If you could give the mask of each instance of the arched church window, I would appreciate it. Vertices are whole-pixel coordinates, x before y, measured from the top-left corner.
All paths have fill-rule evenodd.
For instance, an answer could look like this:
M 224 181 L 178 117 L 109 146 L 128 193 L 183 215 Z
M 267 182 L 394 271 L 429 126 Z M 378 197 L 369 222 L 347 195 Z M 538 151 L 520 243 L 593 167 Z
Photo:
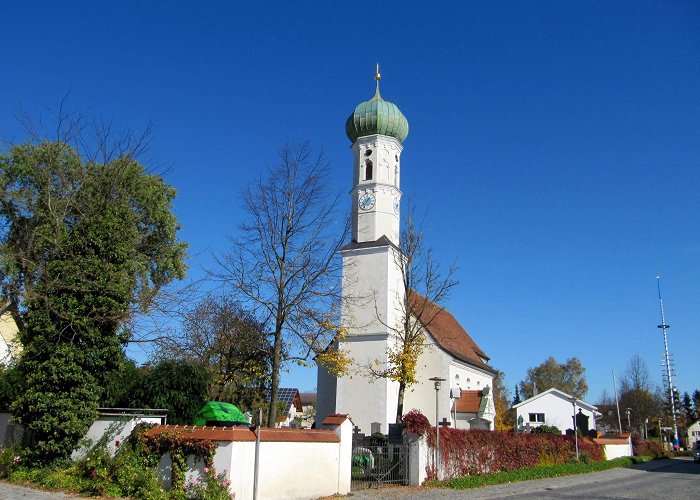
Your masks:
M 480 386 L 480 381 L 477 381 L 477 388 L 481 387 Z
M 460 379 L 459 374 L 456 374 L 455 377 L 455 385 L 458 386 L 460 385 Z
M 373 149 L 367 149 L 365 152 L 365 156 L 367 157 L 371 156 L 373 151 L 371 150 Z
M 365 163 L 365 180 L 372 180 L 373 176 L 373 163 L 372 161 L 368 159 Z
M 467 386 L 467 389 L 470 389 L 470 378 L 467 378 L 466 382 Z

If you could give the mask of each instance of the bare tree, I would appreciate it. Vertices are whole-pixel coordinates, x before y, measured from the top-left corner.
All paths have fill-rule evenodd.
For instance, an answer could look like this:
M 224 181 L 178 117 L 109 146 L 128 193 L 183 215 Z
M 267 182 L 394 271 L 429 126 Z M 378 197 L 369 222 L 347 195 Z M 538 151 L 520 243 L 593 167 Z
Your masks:
M 458 282 L 454 277 L 457 267 L 451 266 L 443 276 L 434 257 L 432 249 L 425 247 L 423 232 L 416 224 L 413 211 L 409 205 L 404 229 L 401 234 L 399 249 L 395 254 L 395 261 L 401 272 L 402 280 L 402 288 L 400 292 L 398 324 L 384 324 L 378 312 L 377 317 L 389 331 L 394 341 L 387 354 L 387 363 L 383 365 L 372 364 L 366 367 L 372 378 L 387 378 L 399 383 L 398 401 L 396 411 L 396 423 L 401 423 L 404 407 L 405 392 L 407 388 L 418 382 L 416 369 L 419 358 L 429 344 L 426 334 L 426 329 L 444 308 L 442 305 Z
M 631 427 L 641 434 L 646 420 L 651 417 L 658 415 L 661 410 L 661 403 L 653 393 L 648 367 L 642 358 L 636 353 L 630 360 L 621 383 L 620 410 L 623 413 L 629 410 Z
M 348 232 L 349 220 L 345 217 L 339 220 L 336 215 L 336 199 L 329 198 L 327 181 L 329 165 L 322 154 L 314 155 L 307 142 L 297 145 L 286 145 L 279 150 L 279 163 L 268 170 L 267 175 L 256 180 L 244 191 L 243 196 L 247 219 L 240 227 L 240 237 L 234 240 L 232 253 L 218 259 L 219 270 L 212 274 L 236 288 L 244 304 L 252 308 L 270 333 L 273 347 L 271 371 L 270 405 L 267 420 L 268 426 L 274 426 L 275 422 L 281 368 L 289 361 L 303 363 L 313 354 L 322 353 L 326 366 L 343 368 L 341 352 L 326 349 L 338 332 L 333 306 L 340 298 L 341 263 L 338 252 Z

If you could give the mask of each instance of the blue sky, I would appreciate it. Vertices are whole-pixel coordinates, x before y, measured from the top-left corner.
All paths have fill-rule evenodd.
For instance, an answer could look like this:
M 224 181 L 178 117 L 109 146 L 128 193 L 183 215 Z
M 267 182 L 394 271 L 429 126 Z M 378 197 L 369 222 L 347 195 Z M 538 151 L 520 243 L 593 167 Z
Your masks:
M 612 392 L 611 369 L 620 377 L 633 353 L 643 356 L 656 383 L 661 381 L 662 342 L 655 276 L 660 274 L 679 391 L 699 389 L 697 359 L 700 348 L 700 221 L 698 206 L 700 178 L 700 6 L 698 2 L 543 2 L 464 2 L 428 7 L 426 3 L 338 2 L 190 2 L 123 2 L 14 2 L 4 6 L 0 45 L 3 69 L 0 84 L 0 138 L 10 142 L 26 139 L 14 115 L 20 107 L 47 120 L 67 92 L 69 107 L 112 120 L 116 129 L 142 129 L 152 120 L 156 129 L 147 158 L 153 158 L 179 193 L 175 209 L 191 251 L 190 270 L 195 277 L 212 264 L 211 255 L 225 252 L 242 216 L 238 195 L 244 186 L 276 160 L 275 150 L 285 142 L 307 140 L 333 162 L 333 189 L 345 196 L 351 185 L 351 154 L 343 123 L 356 105 L 372 96 L 374 62 L 382 63 L 382 97 L 399 105 L 411 125 L 402 158 L 402 189 L 425 219 L 426 238 L 445 266 L 456 262 L 461 284 L 446 304 L 505 375 L 510 390 L 528 370 L 553 354 L 560 362 L 576 355 L 582 360 L 590 387 L 588 399 L 595 402 L 604 387 Z M 316 371 L 295 369 L 283 376 L 283 385 L 313 390 Z

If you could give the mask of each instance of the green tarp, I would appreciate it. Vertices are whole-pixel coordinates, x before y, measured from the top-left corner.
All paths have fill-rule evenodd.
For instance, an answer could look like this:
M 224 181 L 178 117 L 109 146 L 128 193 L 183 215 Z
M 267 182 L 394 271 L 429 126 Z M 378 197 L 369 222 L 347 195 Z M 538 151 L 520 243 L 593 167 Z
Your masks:
M 244 414 L 233 404 L 213 401 L 208 401 L 203 407 L 199 409 L 195 415 L 194 424 L 199 426 L 210 425 L 228 426 L 233 425 L 250 425 Z

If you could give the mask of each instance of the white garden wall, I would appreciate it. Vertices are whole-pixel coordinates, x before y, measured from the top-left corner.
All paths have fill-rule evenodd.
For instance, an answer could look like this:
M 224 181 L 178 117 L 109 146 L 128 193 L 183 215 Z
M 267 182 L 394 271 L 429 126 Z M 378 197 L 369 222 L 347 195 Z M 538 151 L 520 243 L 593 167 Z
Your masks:
M 633 456 L 633 449 L 630 437 L 626 438 L 602 438 L 594 439 L 595 442 L 603 446 L 606 460 L 611 460 L 622 457 Z
M 347 494 L 350 490 L 350 479 L 352 432 L 352 422 L 344 416 L 330 416 L 325 430 L 277 429 L 262 429 L 259 456 L 258 485 L 258 499 L 290 499 L 315 498 L 337 494 Z M 230 490 L 238 500 L 252 499 L 254 490 L 256 434 L 247 428 L 234 428 L 158 426 L 150 430 L 149 434 L 164 432 L 178 432 L 192 437 L 215 440 L 218 446 L 213 463 L 217 473 L 226 472 L 226 478 L 231 481 Z M 164 485 L 170 487 L 171 458 L 167 454 L 160 459 L 159 476 Z M 204 465 L 200 460 L 197 464 L 192 457 L 188 457 L 189 470 L 185 480 L 195 479 L 201 474 Z

